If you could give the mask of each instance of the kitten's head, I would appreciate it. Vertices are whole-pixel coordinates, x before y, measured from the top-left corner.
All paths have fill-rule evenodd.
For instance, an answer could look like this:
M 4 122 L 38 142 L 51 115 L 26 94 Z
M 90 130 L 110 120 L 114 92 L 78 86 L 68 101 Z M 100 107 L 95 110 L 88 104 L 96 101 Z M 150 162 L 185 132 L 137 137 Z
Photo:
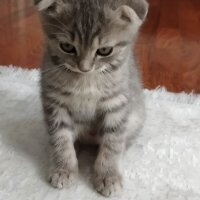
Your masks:
M 63 65 L 71 71 L 79 73 L 85 73 L 95 71 L 113 70 L 118 69 L 126 57 L 127 53 L 131 48 L 132 42 L 136 35 L 140 26 L 146 17 L 148 6 L 145 0 L 34 0 L 40 12 L 43 26 L 47 37 L 47 41 L 52 60 L 57 65 Z

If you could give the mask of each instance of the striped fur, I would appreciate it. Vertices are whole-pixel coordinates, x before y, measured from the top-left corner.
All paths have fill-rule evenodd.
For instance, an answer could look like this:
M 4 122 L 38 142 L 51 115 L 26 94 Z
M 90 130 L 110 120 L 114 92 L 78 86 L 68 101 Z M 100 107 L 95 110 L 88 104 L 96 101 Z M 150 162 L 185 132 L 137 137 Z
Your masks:
M 45 118 L 50 139 L 50 147 L 51 151 L 50 156 L 51 163 L 49 180 L 54 187 L 61 188 L 71 183 L 78 172 L 78 164 L 75 151 L 74 144 L 78 139 L 81 142 L 100 145 L 99 152 L 94 167 L 94 185 L 97 191 L 106 196 L 110 196 L 119 190 L 122 185 L 122 177 L 120 169 L 120 160 L 127 147 L 130 146 L 133 140 L 142 127 L 145 116 L 145 112 L 141 87 L 137 66 L 132 55 L 132 44 L 134 44 L 139 29 L 147 13 L 147 4 L 145 0 L 57 0 L 39 0 L 35 1 L 41 12 L 41 19 L 46 36 L 47 46 L 41 71 L 41 96 L 43 104 Z M 58 47 L 61 42 L 63 43 L 68 42 L 76 48 L 76 55 L 70 55 L 65 53 Z M 100 47 L 113 47 L 113 51 L 111 55 L 106 57 L 100 57 L 95 54 Z M 84 62 L 90 67 L 91 71 L 87 73 L 82 72 L 80 67 Z

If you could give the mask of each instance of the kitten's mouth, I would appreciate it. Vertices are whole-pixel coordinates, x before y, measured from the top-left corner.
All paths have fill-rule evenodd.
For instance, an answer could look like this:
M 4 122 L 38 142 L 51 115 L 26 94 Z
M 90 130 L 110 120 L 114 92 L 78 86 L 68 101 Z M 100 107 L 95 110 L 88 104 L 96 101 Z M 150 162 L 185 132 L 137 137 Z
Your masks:
M 86 71 L 82 71 L 77 68 L 74 68 L 69 65 L 65 65 L 66 68 L 70 71 L 74 73 L 85 75 L 87 74 L 91 74 L 94 70 L 94 68 L 90 69 L 92 70 Z

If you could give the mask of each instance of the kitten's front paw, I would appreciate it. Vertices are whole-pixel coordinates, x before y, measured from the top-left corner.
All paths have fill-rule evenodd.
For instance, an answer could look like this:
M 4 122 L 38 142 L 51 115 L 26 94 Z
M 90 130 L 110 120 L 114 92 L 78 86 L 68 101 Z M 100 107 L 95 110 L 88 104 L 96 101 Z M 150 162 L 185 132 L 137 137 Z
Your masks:
M 109 174 L 109 172 L 106 176 L 101 174 L 96 173 L 94 179 L 94 186 L 97 191 L 98 192 L 103 195 L 107 197 L 114 196 L 112 195 L 119 194 L 121 191 L 123 186 L 122 185 L 122 178 L 120 174 L 116 172 L 116 173 Z
M 50 172 L 49 177 L 49 181 L 52 186 L 56 188 L 61 189 L 65 187 L 69 187 L 74 183 L 78 173 L 78 170 L 71 171 L 65 170 L 61 170 L 57 169 L 59 170 L 54 170 Z

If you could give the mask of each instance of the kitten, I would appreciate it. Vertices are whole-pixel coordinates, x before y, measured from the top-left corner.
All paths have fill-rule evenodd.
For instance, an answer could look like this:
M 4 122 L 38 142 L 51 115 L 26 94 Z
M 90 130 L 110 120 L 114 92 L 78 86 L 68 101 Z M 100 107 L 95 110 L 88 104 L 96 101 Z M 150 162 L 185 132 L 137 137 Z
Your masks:
M 55 187 L 60 189 L 71 184 L 78 173 L 78 163 L 74 143 L 78 140 L 81 142 L 99 145 L 99 151 L 94 166 L 94 186 L 97 191 L 105 196 L 110 196 L 119 191 L 122 187 L 122 173 L 120 167 L 120 161 L 127 147 L 130 146 L 136 135 L 142 127 L 145 117 L 145 112 L 140 81 L 137 70 L 137 66 L 132 55 L 132 48 L 136 38 L 138 31 L 146 16 L 148 8 L 148 3 L 144 0 L 34 0 L 39 10 L 46 39 L 46 50 L 41 71 L 41 92 L 44 114 L 50 139 L 51 159 L 49 179 L 50 183 Z

